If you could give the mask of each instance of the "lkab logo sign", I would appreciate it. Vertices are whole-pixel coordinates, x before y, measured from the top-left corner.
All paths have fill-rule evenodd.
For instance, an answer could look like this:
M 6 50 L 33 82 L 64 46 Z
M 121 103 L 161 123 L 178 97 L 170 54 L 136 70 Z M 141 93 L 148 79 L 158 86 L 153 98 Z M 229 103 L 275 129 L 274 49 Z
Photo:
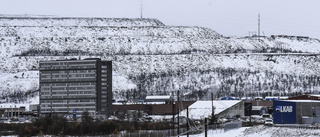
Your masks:
M 293 111 L 293 106 L 277 106 L 276 108 L 276 112 L 289 112 L 289 113 Z

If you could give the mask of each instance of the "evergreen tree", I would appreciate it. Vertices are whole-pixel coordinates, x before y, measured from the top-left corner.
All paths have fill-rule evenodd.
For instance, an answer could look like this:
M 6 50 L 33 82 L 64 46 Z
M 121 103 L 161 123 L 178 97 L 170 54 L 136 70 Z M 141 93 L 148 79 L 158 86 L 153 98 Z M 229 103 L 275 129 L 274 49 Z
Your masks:
M 215 107 L 213 107 L 213 111 L 209 118 L 209 124 L 213 124 L 217 123 L 217 121 L 218 117 L 214 114 L 215 112 Z

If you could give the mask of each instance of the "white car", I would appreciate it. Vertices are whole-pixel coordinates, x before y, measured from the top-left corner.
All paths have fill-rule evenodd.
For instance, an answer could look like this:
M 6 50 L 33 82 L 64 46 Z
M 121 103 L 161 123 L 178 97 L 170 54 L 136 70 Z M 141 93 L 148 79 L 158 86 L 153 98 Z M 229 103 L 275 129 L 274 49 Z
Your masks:
M 271 119 L 266 119 L 265 121 L 265 125 L 273 125 L 273 120 Z

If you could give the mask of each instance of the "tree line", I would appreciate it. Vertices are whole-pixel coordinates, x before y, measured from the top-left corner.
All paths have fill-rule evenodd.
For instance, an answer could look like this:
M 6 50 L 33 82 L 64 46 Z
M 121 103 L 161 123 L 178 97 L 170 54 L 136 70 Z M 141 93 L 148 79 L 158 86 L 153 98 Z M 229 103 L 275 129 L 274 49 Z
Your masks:
M 249 69 L 218 68 L 217 68 L 204 70 L 197 69 L 189 71 L 182 70 L 157 73 L 142 73 L 138 75 L 130 75 L 129 78 L 131 80 L 137 85 L 137 89 L 130 89 L 120 92 L 119 96 L 125 99 L 130 100 L 144 99 L 148 95 L 171 95 L 172 93 L 176 94 L 179 89 L 182 97 L 181 98 L 185 100 L 210 100 L 210 94 L 213 92 L 217 98 L 219 97 L 228 96 L 243 97 L 247 96 L 250 97 L 263 96 L 261 97 L 270 96 L 292 96 L 304 94 L 317 94 L 320 90 L 320 76 L 314 75 L 306 75 L 294 74 L 280 73 L 269 71 L 258 71 L 260 70 L 253 71 Z
M 56 116 L 48 117 L 40 117 L 33 120 L 32 123 L 18 124 L 10 124 L 0 123 L 0 135 L 8 135 L 31 136 L 38 136 L 47 135 L 62 136 L 66 135 L 77 136 L 82 136 L 86 135 L 93 136 L 114 134 L 118 134 L 121 131 L 125 130 L 129 132 L 140 130 L 162 130 L 172 128 L 168 122 L 159 122 L 155 123 L 149 122 L 141 122 L 133 121 L 135 122 L 117 121 L 101 121 L 98 119 L 94 119 L 85 112 L 82 115 L 80 122 L 78 121 L 69 121 L 65 118 Z

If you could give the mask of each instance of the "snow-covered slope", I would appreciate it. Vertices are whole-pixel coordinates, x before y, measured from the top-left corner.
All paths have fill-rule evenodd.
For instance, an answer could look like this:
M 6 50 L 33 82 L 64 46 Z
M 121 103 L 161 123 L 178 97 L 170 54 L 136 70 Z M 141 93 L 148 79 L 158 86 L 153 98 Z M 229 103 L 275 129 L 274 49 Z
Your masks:
M 164 24 L 158 20 L 154 19 L 142 19 L 138 18 L 134 19 L 120 18 L 70 18 L 66 17 L 60 18 L 62 17 L 46 16 L 10 16 L 0 15 L 0 26 L 9 26 L 16 27 L 20 26 L 46 27 L 50 27 L 54 26 L 58 27 L 65 26 L 113 26 L 117 27 L 122 26 L 130 27 L 135 26 L 164 26 Z
M 224 37 L 210 29 L 201 27 L 177 26 L 167 26 L 155 19 L 130 19 L 82 18 L 36 17 L 0 17 L 0 93 L 4 96 L 17 92 L 34 91 L 38 89 L 38 60 L 54 60 L 59 59 L 97 57 L 113 61 L 114 79 L 113 83 L 114 99 L 121 99 L 128 97 L 143 98 L 148 94 L 169 94 L 173 91 L 180 90 L 185 100 L 207 99 L 207 94 L 214 92 L 216 96 L 233 95 L 243 96 L 245 92 L 250 95 L 267 94 L 286 94 L 308 92 L 316 93 L 320 91 L 319 63 L 320 43 L 318 39 L 311 39 L 261 38 L 260 40 L 252 38 L 232 38 Z

